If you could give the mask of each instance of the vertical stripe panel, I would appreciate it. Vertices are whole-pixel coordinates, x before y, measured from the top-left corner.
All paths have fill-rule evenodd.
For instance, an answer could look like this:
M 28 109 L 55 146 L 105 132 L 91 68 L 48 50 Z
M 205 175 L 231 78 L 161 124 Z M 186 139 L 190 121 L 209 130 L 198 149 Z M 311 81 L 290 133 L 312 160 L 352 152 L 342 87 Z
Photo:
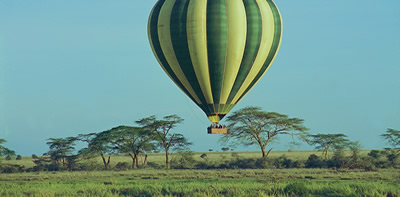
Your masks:
M 212 96 L 211 85 L 209 71 L 208 62 L 207 39 L 206 22 L 207 4 L 206 0 L 199 1 L 191 0 L 188 7 L 187 22 L 187 37 L 189 50 L 191 59 L 196 76 L 199 80 L 199 83 L 207 103 L 210 104 L 214 102 Z
M 275 4 L 271 0 L 267 0 L 267 1 L 271 8 L 273 14 L 274 20 L 274 25 L 275 27 L 273 43 L 270 52 L 266 61 L 263 67 L 250 85 L 245 92 L 238 101 L 246 95 L 251 89 L 261 78 L 267 71 L 275 58 L 277 54 L 278 49 L 279 50 L 282 37 L 282 21 L 281 16 L 278 9 Z
M 226 56 L 227 27 L 226 4 L 225 0 L 209 0 L 207 3 L 207 36 L 208 60 L 210 73 L 210 78 L 214 103 L 215 104 L 219 104 L 220 100 L 224 71 Z
M 228 26 L 227 39 L 227 51 L 225 67 L 221 98 L 219 103 L 225 104 L 227 102 L 228 98 L 233 86 L 241 64 L 241 62 L 245 48 L 246 42 L 247 25 L 245 8 L 244 7 L 243 0 L 229 0 L 226 2 L 227 10 L 227 22 Z
M 172 10 L 175 4 L 176 0 L 167 0 L 161 9 L 159 18 L 158 23 L 158 30 L 159 38 L 162 50 L 163 51 L 167 61 L 173 71 L 177 77 L 195 100 L 197 104 L 202 104 L 196 93 L 191 86 L 184 74 L 180 66 L 175 53 L 174 50 L 171 37 L 170 23 Z
M 190 98 L 195 102 L 197 101 L 190 95 L 188 91 L 179 80 L 174 73 L 170 67 L 162 51 L 159 40 L 157 28 L 158 28 L 158 24 L 159 12 L 165 1 L 166 0 L 160 0 L 154 7 L 151 13 L 149 18 L 148 29 L 148 33 L 150 44 L 154 53 L 156 58 L 163 69 L 176 85 Z
M 173 45 L 173 49 L 181 69 L 183 73 L 193 89 L 203 105 L 207 103 L 205 99 L 204 95 L 200 87 L 198 78 L 197 78 L 194 70 L 192 64 L 189 51 L 186 24 L 187 26 L 187 19 L 188 5 L 190 0 L 180 0 L 175 2 L 175 4 L 171 12 L 171 19 L 170 23 L 171 39 Z
M 261 44 L 257 56 L 251 69 L 249 73 L 238 92 L 232 101 L 232 103 L 237 103 L 242 96 L 246 91 L 257 75 L 262 68 L 270 52 L 271 47 L 273 42 L 274 34 L 274 17 L 271 9 L 269 5 L 266 0 L 256 0 L 261 12 L 262 24 L 262 33 Z
M 249 73 L 254 61 L 257 56 L 261 42 L 262 30 L 261 16 L 260 9 L 257 4 L 256 0 L 243 0 L 244 5 L 246 10 L 247 26 L 247 33 L 246 44 L 245 49 L 240 68 L 238 75 L 236 77 L 235 82 L 232 89 L 228 99 L 226 103 L 232 103 L 234 96 L 238 93 L 239 89 L 242 85 L 246 78 Z

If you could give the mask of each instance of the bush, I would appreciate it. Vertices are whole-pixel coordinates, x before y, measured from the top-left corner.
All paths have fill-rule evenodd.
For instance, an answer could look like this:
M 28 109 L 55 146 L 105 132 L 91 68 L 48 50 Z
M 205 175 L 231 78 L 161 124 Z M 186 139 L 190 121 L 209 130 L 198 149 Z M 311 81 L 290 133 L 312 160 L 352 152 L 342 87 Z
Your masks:
M 34 154 L 32 154 L 32 159 L 38 159 L 38 156 Z
M 131 169 L 132 166 L 133 165 L 128 162 L 118 162 L 114 168 L 116 170 L 126 170 Z
M 180 152 L 182 153 L 178 153 L 176 157 L 171 160 L 170 165 L 171 163 L 171 168 L 176 169 L 193 169 L 197 163 L 193 157 L 194 153 L 190 152 Z
M 16 158 L 16 160 L 22 160 L 22 156 L 21 155 L 17 155 Z
M 16 165 L 4 165 L 6 166 L 1 166 L 0 168 L 0 172 L 5 173 L 12 173 L 23 172 L 25 171 L 25 167 L 24 166 Z
M 326 165 L 326 161 L 321 160 L 317 155 L 313 154 L 311 155 L 310 155 L 305 163 L 305 167 L 308 168 L 324 168 L 328 165 Z
M 369 154 L 368 152 L 368 156 L 369 156 L 375 159 L 379 159 L 382 155 L 382 151 L 383 153 L 384 151 L 375 150 L 371 150 Z
M 284 155 L 282 156 L 281 156 L 274 160 L 273 165 L 274 163 L 275 168 L 294 168 L 301 165 L 299 161 L 293 161 L 290 159 L 289 159 Z
M 238 169 L 255 169 L 260 168 L 262 167 L 257 165 L 260 165 L 260 162 L 257 162 L 257 160 L 252 158 L 248 158 L 240 159 L 237 158 L 236 160 L 232 160 L 229 164 L 230 168 Z
M 348 165 L 348 160 L 344 155 L 344 150 L 340 149 L 339 149 L 334 152 L 334 156 L 327 163 L 329 168 L 342 168 Z
M 161 169 L 165 168 L 165 165 L 162 165 L 156 162 L 148 162 L 146 166 L 146 168 Z

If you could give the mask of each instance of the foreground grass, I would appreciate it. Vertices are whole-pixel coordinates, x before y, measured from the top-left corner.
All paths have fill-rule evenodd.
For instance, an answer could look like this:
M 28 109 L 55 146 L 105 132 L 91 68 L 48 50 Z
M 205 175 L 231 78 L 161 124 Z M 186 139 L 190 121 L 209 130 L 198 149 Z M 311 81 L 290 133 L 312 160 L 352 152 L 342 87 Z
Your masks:
M 293 196 L 297 195 L 302 196 L 400 196 L 400 170 L 380 170 L 376 172 L 366 172 L 354 170 L 346 170 L 340 171 L 324 169 L 290 169 L 278 170 L 269 169 L 265 170 L 145 170 L 115 171 L 80 172 L 60 172 L 54 173 L 46 172 L 34 173 L 0 174 L 0 196 Z

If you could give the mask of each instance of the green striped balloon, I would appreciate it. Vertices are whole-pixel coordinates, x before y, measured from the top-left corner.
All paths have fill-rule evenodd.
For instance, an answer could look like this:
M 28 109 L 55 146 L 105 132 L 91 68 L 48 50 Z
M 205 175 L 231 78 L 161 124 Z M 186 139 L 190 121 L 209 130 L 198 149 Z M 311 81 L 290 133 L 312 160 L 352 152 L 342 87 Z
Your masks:
M 282 31 L 281 17 L 277 8 L 272 0 L 159 0 L 154 7 L 149 18 L 148 33 L 151 46 L 158 61 L 164 70 L 180 89 L 196 103 L 206 114 L 211 122 L 218 122 L 240 101 L 265 73 L 273 61 L 280 46 Z

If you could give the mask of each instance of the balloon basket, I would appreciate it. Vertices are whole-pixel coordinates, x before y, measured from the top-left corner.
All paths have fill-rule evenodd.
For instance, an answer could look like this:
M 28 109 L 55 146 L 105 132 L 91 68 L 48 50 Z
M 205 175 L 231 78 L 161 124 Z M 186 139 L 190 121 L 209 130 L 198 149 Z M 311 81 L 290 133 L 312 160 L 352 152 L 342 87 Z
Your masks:
M 210 127 L 206 130 L 208 130 L 208 134 L 227 134 L 227 128 L 214 128 Z

